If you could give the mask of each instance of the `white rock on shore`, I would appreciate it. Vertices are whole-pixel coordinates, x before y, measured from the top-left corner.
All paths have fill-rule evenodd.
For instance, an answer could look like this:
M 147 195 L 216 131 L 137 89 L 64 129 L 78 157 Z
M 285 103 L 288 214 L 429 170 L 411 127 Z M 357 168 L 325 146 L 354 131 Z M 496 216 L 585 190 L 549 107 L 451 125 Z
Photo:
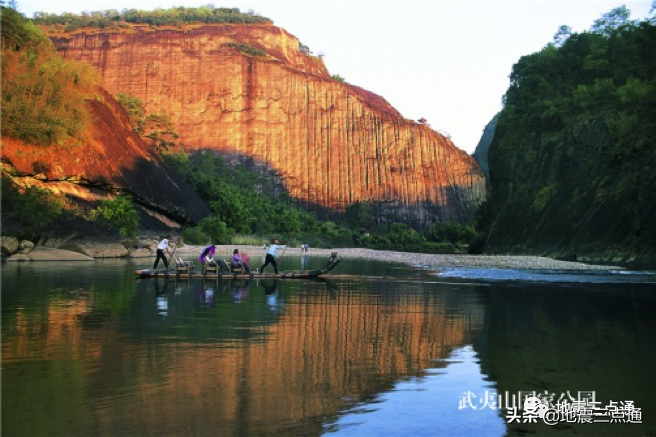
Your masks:
M 127 248 L 119 243 L 94 242 L 88 241 L 84 241 L 77 243 L 71 247 L 73 250 L 94 258 L 122 258 L 127 256 L 129 252 Z
M 72 251 L 52 248 L 37 247 L 28 254 L 14 254 L 6 259 L 7 262 L 36 261 L 95 261 L 95 259 L 80 253 Z

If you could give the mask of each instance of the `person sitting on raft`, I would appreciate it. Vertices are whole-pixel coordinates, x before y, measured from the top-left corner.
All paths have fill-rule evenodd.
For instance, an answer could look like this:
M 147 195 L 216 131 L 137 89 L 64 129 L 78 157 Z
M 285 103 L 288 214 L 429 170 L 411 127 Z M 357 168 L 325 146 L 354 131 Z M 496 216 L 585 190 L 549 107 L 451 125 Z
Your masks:
M 215 252 L 215 245 L 210 245 L 206 247 L 201 251 L 200 259 L 199 259 L 201 263 L 202 264 L 210 266 L 218 266 L 217 262 L 213 259 L 213 256 Z
M 250 270 L 247 262 L 243 259 L 239 252 L 239 249 L 234 249 L 232 258 L 230 260 L 232 268 L 235 269 L 239 268 L 243 266 L 245 273 L 250 273 Z

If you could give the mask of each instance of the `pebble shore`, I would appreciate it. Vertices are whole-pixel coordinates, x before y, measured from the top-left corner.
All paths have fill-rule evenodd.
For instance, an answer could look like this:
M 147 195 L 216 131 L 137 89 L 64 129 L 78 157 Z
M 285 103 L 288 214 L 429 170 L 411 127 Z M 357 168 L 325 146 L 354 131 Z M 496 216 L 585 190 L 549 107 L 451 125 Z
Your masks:
M 557 260 L 551 258 L 538 256 L 494 255 L 438 254 L 429 254 L 355 248 L 340 248 L 328 249 L 310 248 L 307 252 L 303 252 L 297 247 L 290 247 L 284 252 L 285 256 L 290 255 L 296 256 L 303 255 L 330 257 L 331 252 L 336 251 L 344 259 L 369 259 L 401 263 L 429 268 L 483 268 L 506 269 L 549 270 L 596 270 L 623 269 L 617 266 L 598 265 Z M 265 249 L 260 246 L 224 246 L 216 245 L 216 255 L 227 258 L 232 255 L 232 251 L 236 248 L 253 258 L 264 255 Z M 176 250 L 182 256 L 200 253 L 202 246 L 186 245 Z

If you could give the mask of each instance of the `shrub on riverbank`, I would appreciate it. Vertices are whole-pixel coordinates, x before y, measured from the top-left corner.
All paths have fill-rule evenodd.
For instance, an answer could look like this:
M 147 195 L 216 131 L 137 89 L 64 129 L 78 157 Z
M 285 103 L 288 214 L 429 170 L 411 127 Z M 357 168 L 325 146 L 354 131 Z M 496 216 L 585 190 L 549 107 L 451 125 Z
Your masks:
M 15 231 L 13 235 L 21 239 L 38 240 L 44 232 L 58 227 L 60 223 L 71 216 L 64 208 L 62 202 L 56 199 L 49 190 L 33 187 L 25 188 L 22 192 L 8 177 L 3 175 L 1 181 L 2 220 L 4 229 L 11 228 Z
M 132 203 L 132 197 L 124 195 L 118 195 L 115 199 L 110 199 L 102 200 L 97 208 L 91 211 L 89 215 L 89 219 L 104 224 L 117 231 L 124 237 L 132 237 L 136 235 L 138 228 L 138 214 Z

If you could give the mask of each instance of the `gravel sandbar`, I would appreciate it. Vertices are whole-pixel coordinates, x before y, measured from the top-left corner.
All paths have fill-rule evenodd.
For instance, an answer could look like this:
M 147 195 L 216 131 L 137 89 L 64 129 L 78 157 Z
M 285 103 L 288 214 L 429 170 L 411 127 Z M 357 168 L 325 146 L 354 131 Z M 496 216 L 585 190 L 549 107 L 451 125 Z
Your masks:
M 555 270 L 597 270 L 622 269 L 622 267 L 590 264 L 557 260 L 551 258 L 538 256 L 504 255 L 433 254 L 414 253 L 356 248 L 340 248 L 328 249 L 310 248 L 307 252 L 303 252 L 297 247 L 290 247 L 284 252 L 284 256 L 292 255 L 297 256 L 303 254 L 329 257 L 332 251 L 337 251 L 343 259 L 370 259 L 424 266 L 430 268 L 483 268 L 506 269 Z M 264 256 L 266 250 L 262 246 L 226 245 L 216 245 L 216 256 L 227 258 L 232 255 L 232 251 L 237 248 L 246 253 L 253 259 Z M 185 245 L 177 250 L 179 255 L 199 254 L 202 246 Z

